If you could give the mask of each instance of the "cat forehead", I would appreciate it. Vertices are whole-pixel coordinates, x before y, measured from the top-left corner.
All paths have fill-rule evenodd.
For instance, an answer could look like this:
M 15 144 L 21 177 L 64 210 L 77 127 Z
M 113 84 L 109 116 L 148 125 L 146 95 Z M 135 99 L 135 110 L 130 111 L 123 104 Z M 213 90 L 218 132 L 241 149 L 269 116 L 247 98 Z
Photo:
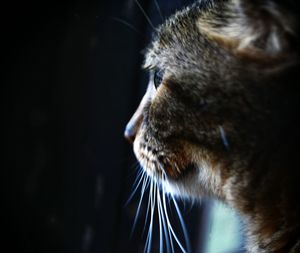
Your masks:
M 153 39 L 146 51 L 144 64 L 143 67 L 147 69 L 156 68 L 164 68 L 176 66 L 180 63 L 184 62 L 188 64 L 193 62 L 193 58 L 199 58 L 199 52 L 203 51 L 204 47 L 207 46 L 207 42 L 200 32 L 198 25 L 198 20 L 200 16 L 204 15 L 214 6 L 201 6 L 198 1 L 194 4 L 189 6 L 177 12 L 156 29 L 153 35 Z

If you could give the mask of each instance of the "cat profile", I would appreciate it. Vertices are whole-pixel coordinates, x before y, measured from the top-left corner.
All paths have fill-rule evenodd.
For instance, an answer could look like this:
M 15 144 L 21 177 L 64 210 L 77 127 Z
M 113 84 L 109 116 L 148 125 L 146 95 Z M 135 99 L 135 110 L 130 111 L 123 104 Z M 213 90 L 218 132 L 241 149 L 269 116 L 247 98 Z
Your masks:
M 201 1 L 177 12 L 156 30 L 153 40 L 147 50 L 143 67 L 151 72 L 147 90 L 137 110 L 125 128 L 125 137 L 133 143 L 134 153 L 147 174 L 152 178 L 167 185 L 172 194 L 198 199 L 204 196 L 215 198 L 234 208 L 242 217 L 246 225 L 247 249 L 249 253 L 300 253 L 300 199 L 299 126 L 299 44 L 297 15 L 291 10 L 290 5 L 275 1 L 227 0 L 229 1 Z

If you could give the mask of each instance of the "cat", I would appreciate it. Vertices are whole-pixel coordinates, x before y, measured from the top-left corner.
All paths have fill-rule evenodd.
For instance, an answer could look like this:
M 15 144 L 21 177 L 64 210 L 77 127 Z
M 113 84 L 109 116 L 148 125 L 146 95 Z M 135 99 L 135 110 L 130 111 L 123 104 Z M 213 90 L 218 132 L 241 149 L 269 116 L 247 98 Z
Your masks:
M 299 119 L 299 39 L 297 13 L 292 9 L 293 1 L 233 0 L 199 1 L 177 12 L 156 29 L 153 40 L 147 49 L 143 66 L 151 74 L 147 90 L 137 110 L 127 125 L 124 135 L 132 143 L 135 155 L 149 177 L 167 187 L 172 194 L 189 198 L 198 199 L 204 196 L 218 199 L 236 210 L 243 217 L 247 238 L 247 252 L 256 253 L 300 253 L 300 210 Z

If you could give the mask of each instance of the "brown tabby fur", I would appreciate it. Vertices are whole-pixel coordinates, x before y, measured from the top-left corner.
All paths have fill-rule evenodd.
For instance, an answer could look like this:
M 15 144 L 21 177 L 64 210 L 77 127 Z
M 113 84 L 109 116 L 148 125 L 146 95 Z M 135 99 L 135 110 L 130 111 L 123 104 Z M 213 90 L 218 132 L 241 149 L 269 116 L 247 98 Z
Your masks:
M 219 199 L 236 209 L 245 220 L 248 240 L 247 247 L 248 252 L 263 253 L 300 253 L 300 203 L 299 128 L 298 112 L 299 104 L 299 56 L 297 19 L 291 12 L 271 1 L 255 1 L 232 0 L 198 3 L 178 12 L 158 28 L 155 37 L 146 54 L 145 68 L 164 70 L 163 80 L 156 91 L 151 78 L 145 97 L 134 116 L 127 126 L 125 136 L 134 141 L 134 149 L 136 156 L 149 175 L 160 178 L 165 173 L 174 193 L 197 198 L 208 196 Z

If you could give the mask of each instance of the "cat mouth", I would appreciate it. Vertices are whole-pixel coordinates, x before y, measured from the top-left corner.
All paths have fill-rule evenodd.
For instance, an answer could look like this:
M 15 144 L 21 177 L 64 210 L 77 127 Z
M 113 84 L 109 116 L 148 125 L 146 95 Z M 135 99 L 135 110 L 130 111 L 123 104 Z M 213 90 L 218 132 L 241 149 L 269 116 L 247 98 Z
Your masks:
M 171 150 L 166 149 L 154 144 L 149 138 L 141 137 L 134 140 L 133 147 L 135 155 L 140 164 L 149 176 L 157 179 L 166 178 L 172 181 L 177 181 L 185 177 L 187 173 L 193 172 L 196 168 L 195 164 L 190 161 L 186 155 L 182 152 L 175 152 Z
M 196 168 L 195 164 L 191 163 L 188 164 L 182 167 L 175 166 L 169 165 L 163 167 L 163 171 L 164 171 L 168 179 L 169 179 L 172 181 L 176 181 L 181 180 L 189 174 L 196 170 Z
M 183 178 L 187 173 L 188 172 L 194 170 L 194 166 L 193 164 L 189 164 L 185 166 L 180 166 L 175 162 L 177 161 L 170 161 L 168 162 L 159 162 L 160 169 L 161 169 L 168 179 L 171 179 L 172 181 L 176 181 Z
M 172 162 L 170 162 L 160 161 L 163 159 L 159 159 L 158 165 L 159 163 L 159 169 L 165 174 L 167 178 L 177 179 L 179 178 L 181 173 L 181 169 L 175 164 L 177 163 L 172 164 Z
M 195 164 L 191 163 L 187 163 L 186 165 L 179 165 L 179 164 L 176 160 L 176 158 L 172 159 L 162 155 L 153 156 L 153 154 L 149 155 L 149 151 L 147 154 L 141 151 L 137 154 L 137 158 L 139 162 L 147 173 L 152 177 L 159 178 L 165 177 L 170 180 L 173 181 L 177 181 L 181 179 L 191 172 L 193 172 L 196 168 Z

